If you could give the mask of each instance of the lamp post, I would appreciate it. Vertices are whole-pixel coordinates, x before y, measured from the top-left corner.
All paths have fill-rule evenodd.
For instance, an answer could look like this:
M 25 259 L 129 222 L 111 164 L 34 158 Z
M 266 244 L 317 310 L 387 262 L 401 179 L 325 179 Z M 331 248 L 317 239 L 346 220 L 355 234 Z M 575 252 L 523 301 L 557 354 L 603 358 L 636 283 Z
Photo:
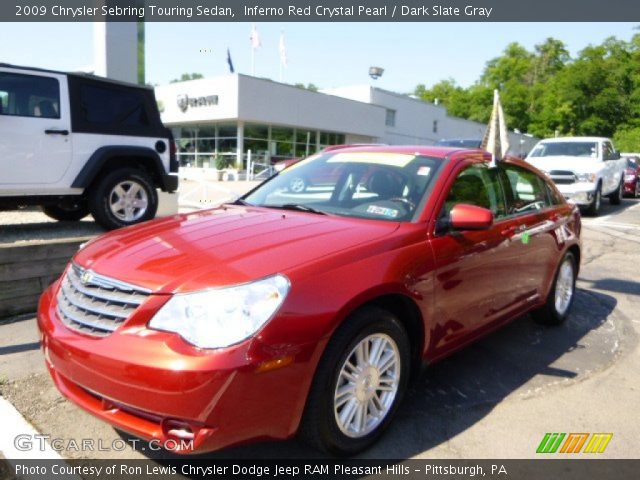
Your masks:
M 384 72 L 384 68 L 380 67 L 372 66 L 369 69 L 369 76 L 374 80 L 376 80 L 382 76 Z

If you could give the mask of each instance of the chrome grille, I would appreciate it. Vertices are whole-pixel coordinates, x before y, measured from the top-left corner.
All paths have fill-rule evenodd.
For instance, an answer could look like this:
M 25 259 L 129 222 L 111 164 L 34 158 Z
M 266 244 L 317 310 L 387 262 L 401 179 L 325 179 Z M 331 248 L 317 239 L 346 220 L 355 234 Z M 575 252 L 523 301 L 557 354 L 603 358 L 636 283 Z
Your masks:
M 573 171 L 553 170 L 549 172 L 549 175 L 553 181 L 557 184 L 572 184 L 576 182 L 576 177 Z
M 68 270 L 61 283 L 61 287 L 57 296 L 57 311 L 60 318 L 65 325 L 71 329 L 94 336 L 107 336 L 115 330 L 148 298 L 151 291 L 100 275 L 90 270 L 86 270 L 74 264 Z

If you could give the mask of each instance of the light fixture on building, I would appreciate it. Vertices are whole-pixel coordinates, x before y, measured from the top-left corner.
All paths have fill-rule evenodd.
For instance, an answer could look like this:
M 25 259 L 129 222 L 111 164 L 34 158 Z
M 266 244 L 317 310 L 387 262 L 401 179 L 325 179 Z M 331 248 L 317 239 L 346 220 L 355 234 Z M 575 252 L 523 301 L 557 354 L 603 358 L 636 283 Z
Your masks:
M 369 68 L 369 75 L 372 79 L 376 80 L 382 76 L 384 72 L 384 68 L 373 66 Z

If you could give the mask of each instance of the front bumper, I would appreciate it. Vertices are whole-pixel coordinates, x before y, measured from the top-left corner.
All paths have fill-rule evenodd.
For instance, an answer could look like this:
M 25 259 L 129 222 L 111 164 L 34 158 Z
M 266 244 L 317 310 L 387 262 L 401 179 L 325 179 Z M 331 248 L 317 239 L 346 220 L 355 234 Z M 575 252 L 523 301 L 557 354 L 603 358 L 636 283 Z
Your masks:
M 268 348 L 256 338 L 231 347 L 214 351 L 202 350 L 191 346 L 174 334 L 146 329 L 147 322 L 168 297 L 152 295 L 118 330 L 106 337 L 92 337 L 68 329 L 57 317 L 55 296 L 58 286 L 57 282 L 41 296 L 38 313 L 38 324 L 41 334 L 41 344 L 49 371 L 55 384 L 62 394 L 90 413 L 122 430 L 182 453 L 209 451 L 259 438 L 286 438 L 295 434 L 304 406 L 314 367 L 309 359 L 313 357 L 318 343 L 283 347 L 278 349 Z M 265 364 L 278 366 L 277 359 L 289 358 L 282 368 L 265 368 Z M 181 440 L 193 440 L 184 444 Z
M 556 184 L 556 186 L 565 199 L 577 205 L 587 206 L 593 202 L 596 189 L 596 184 L 581 182 L 580 183 L 568 184 Z
M 179 183 L 179 178 L 177 173 L 172 174 L 162 175 L 161 180 L 161 190 L 170 193 L 177 191 Z

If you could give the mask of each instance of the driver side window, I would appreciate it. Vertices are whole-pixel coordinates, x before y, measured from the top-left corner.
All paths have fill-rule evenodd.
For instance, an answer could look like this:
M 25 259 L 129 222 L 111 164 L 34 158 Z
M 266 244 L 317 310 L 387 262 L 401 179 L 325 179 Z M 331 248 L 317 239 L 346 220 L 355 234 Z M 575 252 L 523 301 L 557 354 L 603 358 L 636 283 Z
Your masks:
M 508 215 L 515 215 L 528 212 L 533 212 L 550 206 L 551 202 L 543 180 L 534 173 L 514 165 L 506 165 L 503 170 L 508 180 L 507 190 L 508 204 Z
M 461 171 L 453 184 L 445 202 L 441 216 L 448 216 L 454 206 L 458 204 L 469 204 L 485 208 L 491 210 L 495 218 L 505 217 L 506 213 L 503 194 L 499 180 L 497 169 L 489 169 L 486 164 L 475 164 Z

